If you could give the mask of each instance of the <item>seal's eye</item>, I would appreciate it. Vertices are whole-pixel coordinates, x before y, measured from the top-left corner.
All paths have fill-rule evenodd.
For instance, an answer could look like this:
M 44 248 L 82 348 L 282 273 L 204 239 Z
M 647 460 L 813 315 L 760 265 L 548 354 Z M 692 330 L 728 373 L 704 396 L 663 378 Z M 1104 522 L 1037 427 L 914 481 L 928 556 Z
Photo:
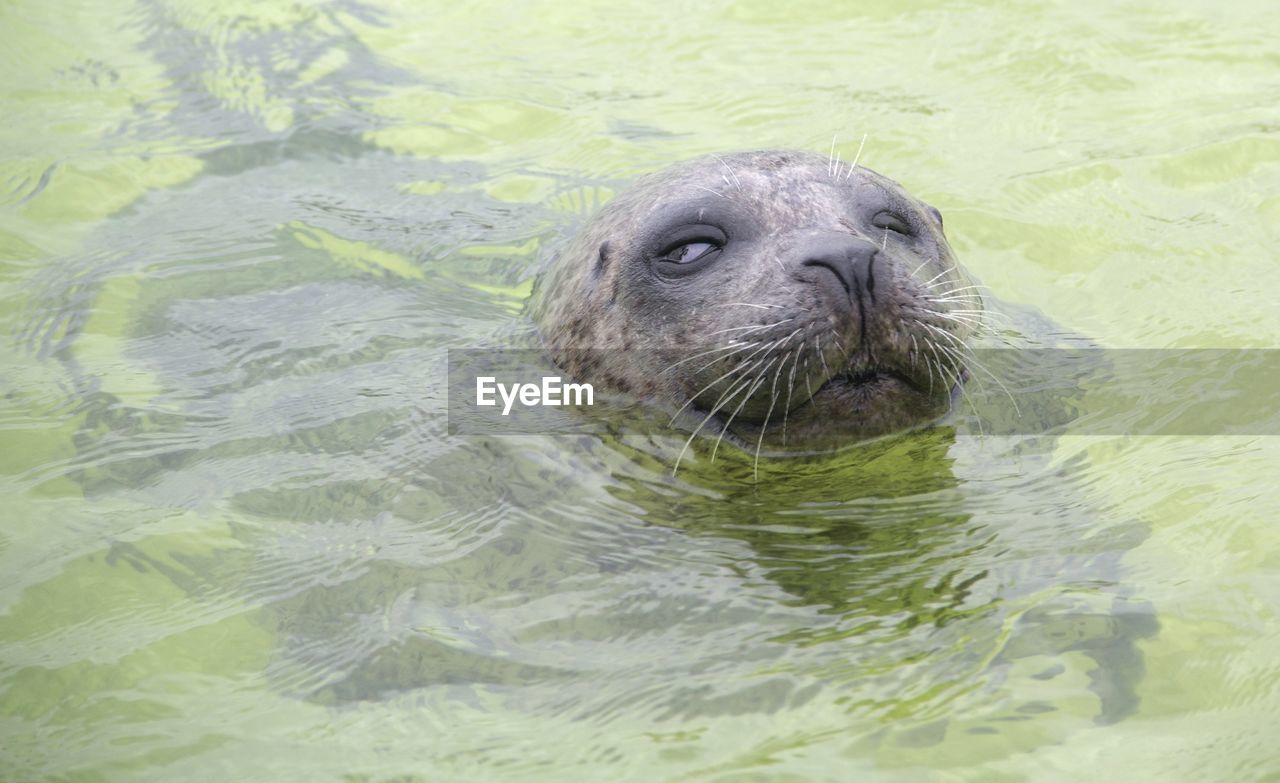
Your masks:
M 872 225 L 878 228 L 885 229 L 906 236 L 915 236 L 907 221 L 898 214 L 888 211 L 881 211 L 874 216 L 872 220 Z
M 728 240 L 723 231 L 714 226 L 703 224 L 695 224 L 677 228 L 666 235 L 666 242 L 662 250 L 653 257 L 653 267 L 659 274 L 669 277 L 677 277 L 694 273 L 706 267 L 721 255 L 727 244 Z
M 722 247 L 718 244 L 705 239 L 682 244 L 669 250 L 661 256 L 658 260 L 679 264 L 690 264 L 701 260 L 710 254 L 718 252 Z

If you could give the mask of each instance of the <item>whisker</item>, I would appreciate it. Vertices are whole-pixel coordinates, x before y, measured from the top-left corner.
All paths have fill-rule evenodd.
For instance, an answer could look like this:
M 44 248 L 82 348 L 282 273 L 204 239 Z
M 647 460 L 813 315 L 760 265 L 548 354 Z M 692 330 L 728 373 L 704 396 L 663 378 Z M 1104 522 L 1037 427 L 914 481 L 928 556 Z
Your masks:
M 944 275 L 956 269 L 957 265 L 953 263 L 953 264 L 923 283 L 921 285 L 927 288 L 932 283 Z
M 955 296 L 928 296 L 922 297 L 927 301 L 937 303 L 960 303 L 965 305 L 980 306 L 983 304 L 983 299 L 978 296 L 967 295 Z
M 713 155 L 729 173 L 733 179 L 733 183 L 738 191 L 742 192 L 741 183 L 736 173 L 726 161 L 718 155 Z
M 820 336 L 815 336 L 815 350 L 822 364 L 826 378 L 829 379 L 833 376 L 826 362 L 824 354 L 821 348 Z
M 972 289 L 977 290 L 984 290 L 990 292 L 991 290 L 988 286 L 977 284 L 966 285 L 950 289 L 946 291 L 937 291 L 936 289 L 943 284 L 940 283 L 928 286 L 931 293 L 941 296 L 948 296 L 963 291 Z
M 750 382 L 750 376 L 737 382 L 727 391 L 721 395 L 717 403 L 690 435 L 677 458 L 673 467 L 673 475 L 677 474 L 679 465 L 693 440 L 710 419 L 714 417 L 721 407 L 732 398 L 731 393 L 735 396 L 738 387 Z
M 743 344 L 735 343 L 731 343 L 704 351 L 698 353 L 680 360 L 662 370 L 660 374 L 665 374 L 684 363 L 690 361 L 715 353 L 723 351 L 732 351 L 719 359 L 724 358 L 737 352 L 756 344 L 755 342 L 750 342 Z M 705 368 L 708 365 L 704 365 L 700 370 Z
M 1003 381 L 978 361 L 971 348 L 956 336 L 944 330 L 929 324 L 921 324 L 927 328 L 941 335 L 945 335 L 955 343 L 960 354 L 963 354 L 963 358 L 957 354 L 951 354 L 961 361 L 962 366 L 971 366 L 983 372 L 1000 387 L 1011 403 L 1017 416 L 1021 416 L 1020 409 L 1014 396 Z M 944 349 L 948 346 L 942 346 Z
M 961 397 L 969 407 L 973 414 L 975 423 L 978 428 L 980 438 L 985 438 L 985 433 L 982 426 L 981 418 L 981 413 L 967 391 L 964 384 L 959 384 L 957 387 Z M 956 352 L 946 346 L 939 346 L 943 351 L 957 361 L 960 366 L 964 366 L 964 360 L 958 356 Z M 975 376 L 973 377 L 984 394 L 986 394 L 986 390 L 980 379 Z M 957 381 L 960 379 L 957 373 Z
M 768 324 L 760 324 L 727 328 L 707 333 L 710 336 L 731 332 L 748 330 L 753 331 L 765 330 L 795 320 L 794 318 L 790 318 Z
M 945 312 L 949 314 L 965 314 L 988 315 L 995 317 L 1009 317 L 1005 314 L 1000 312 L 983 309 L 951 309 Z
M 992 325 L 980 319 L 965 315 L 956 315 L 952 313 L 935 311 L 924 311 L 916 309 L 912 309 L 907 311 L 914 315 L 922 317 L 923 322 L 929 322 L 923 317 L 931 317 L 958 324 L 968 326 L 980 332 L 994 332 Z
M 794 359 L 789 377 L 787 388 L 787 401 L 784 410 L 784 418 L 782 432 L 782 443 L 785 447 L 788 419 L 791 406 L 792 393 L 795 387 L 795 376 L 800 362 L 801 351 L 798 349 L 793 352 Z
M 844 347 L 837 334 L 834 329 L 829 330 L 833 340 L 840 352 L 847 360 L 849 356 L 849 352 Z
M 714 462 L 721 442 L 724 434 L 728 431 L 734 419 L 765 379 L 765 374 L 772 365 L 776 358 L 771 360 L 761 369 L 760 374 L 750 388 L 744 393 L 740 402 L 723 426 L 714 446 L 710 460 Z
M 725 360 L 743 350 L 748 350 L 761 344 L 756 341 L 751 341 L 739 345 L 738 349 L 714 358 L 693 370 L 689 375 L 696 375 L 707 369 L 718 362 Z
M 854 159 L 847 172 L 844 179 L 847 181 L 852 175 L 857 166 L 868 136 L 865 132 L 863 135 Z
M 979 437 L 980 441 L 985 439 L 985 435 L 980 412 L 962 383 L 958 388 L 961 398 L 969 407 L 974 415 L 974 422 L 978 429 Z M 949 412 L 951 408 L 949 400 Z
M 930 350 L 933 354 L 935 362 L 935 366 L 938 371 L 938 379 L 940 384 L 943 384 L 944 389 L 953 384 L 947 384 L 947 377 L 942 365 L 942 360 L 938 353 L 938 345 L 931 341 L 926 343 Z M 932 387 L 930 391 L 932 394 Z
M 751 366 L 740 363 L 702 388 L 688 399 L 674 414 L 670 423 L 674 423 L 680 413 L 700 396 L 721 381 L 737 373 L 747 371 Z M 754 351 L 743 358 L 742 362 L 747 362 L 762 351 L 776 344 L 780 341 L 774 341 L 762 345 Z
M 770 391 L 770 404 L 763 421 L 757 441 L 753 465 L 753 482 L 758 484 L 758 466 L 764 435 L 766 431 L 773 411 L 777 401 L 777 383 L 787 359 L 783 356 L 775 372 Z
M 921 354 L 921 355 L 924 360 L 927 372 L 929 373 L 929 394 L 932 395 L 933 387 L 933 367 L 929 360 Z M 917 353 L 919 353 L 919 346 L 913 333 L 912 338 L 913 344 Z

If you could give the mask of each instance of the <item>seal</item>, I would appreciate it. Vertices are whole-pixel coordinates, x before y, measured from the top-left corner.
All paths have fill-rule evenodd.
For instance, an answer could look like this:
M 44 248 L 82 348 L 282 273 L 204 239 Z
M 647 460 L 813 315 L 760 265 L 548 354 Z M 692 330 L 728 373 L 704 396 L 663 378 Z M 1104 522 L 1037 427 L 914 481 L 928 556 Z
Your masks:
M 695 423 L 695 429 L 772 452 L 820 452 L 931 423 L 946 415 L 968 374 L 965 360 L 970 338 L 982 328 L 983 297 L 946 242 L 941 214 L 883 175 L 808 152 L 771 150 L 695 158 L 643 177 L 607 203 L 538 278 L 530 310 L 554 361 L 571 376 L 601 388 L 654 401 Z

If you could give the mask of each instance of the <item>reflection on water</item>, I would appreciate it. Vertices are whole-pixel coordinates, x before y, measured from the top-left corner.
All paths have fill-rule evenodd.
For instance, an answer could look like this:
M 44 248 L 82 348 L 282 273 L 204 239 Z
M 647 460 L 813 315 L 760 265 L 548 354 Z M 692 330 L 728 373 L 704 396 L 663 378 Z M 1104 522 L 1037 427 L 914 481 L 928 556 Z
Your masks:
M 959 438 L 943 427 L 820 458 L 770 460 L 698 444 L 672 476 L 678 436 L 447 436 L 446 349 L 519 342 L 522 305 L 538 265 L 619 182 L 671 159 L 718 148 L 828 145 L 831 129 L 872 131 L 868 160 L 942 206 L 961 257 L 1000 294 L 1033 302 L 1107 346 L 1272 347 L 1273 289 L 1268 272 L 1275 144 L 1262 115 L 1276 63 L 1258 9 L 1142 12 L 1098 6 L 1022 11 L 992 6 L 883 5 L 835 19 L 830 8 L 704 5 L 676 15 L 610 5 L 614 25 L 583 27 L 588 12 L 544 4 L 503 10 L 366 3 L 12 3 L 0 12 L 0 87 L 9 121 L 0 130 L 0 362 L 0 747 L 11 779 L 510 779 L 837 776 L 1045 779 L 1095 757 L 1113 768 L 1249 780 L 1274 769 L 1262 718 L 1278 709 L 1274 594 L 1280 546 L 1268 515 L 1275 450 L 1268 440 Z M 1205 298 L 1226 285 L 1231 307 Z M 1008 39 L 995 29 L 1045 31 Z

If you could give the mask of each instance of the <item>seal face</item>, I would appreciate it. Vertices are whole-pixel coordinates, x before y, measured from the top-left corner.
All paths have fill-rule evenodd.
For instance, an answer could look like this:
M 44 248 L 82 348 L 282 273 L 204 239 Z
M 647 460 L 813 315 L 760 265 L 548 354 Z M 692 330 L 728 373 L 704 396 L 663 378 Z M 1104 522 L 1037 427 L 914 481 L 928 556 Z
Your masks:
M 643 177 L 605 206 L 539 279 L 531 309 L 554 360 L 573 377 L 605 389 L 646 397 L 696 417 L 710 432 L 728 432 L 759 449 L 808 451 L 828 449 L 932 422 L 947 412 L 964 378 L 967 341 L 979 327 L 983 303 L 976 286 L 957 263 L 944 236 L 941 215 L 883 175 L 800 151 L 764 151 L 696 158 Z

